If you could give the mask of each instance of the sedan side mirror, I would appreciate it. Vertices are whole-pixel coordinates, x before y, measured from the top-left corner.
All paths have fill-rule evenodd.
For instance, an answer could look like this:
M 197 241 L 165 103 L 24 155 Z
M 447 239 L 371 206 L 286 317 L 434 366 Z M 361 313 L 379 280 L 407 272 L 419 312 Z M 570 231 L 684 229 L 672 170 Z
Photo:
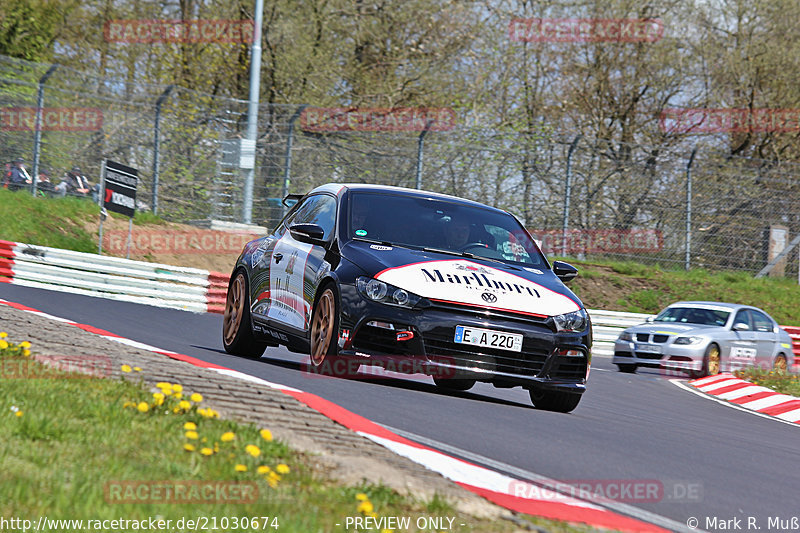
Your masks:
M 738 323 L 734 324 L 732 329 L 735 331 L 749 331 L 750 329 L 749 325 L 745 323 Z
M 573 279 L 577 276 L 578 270 L 573 266 L 568 263 L 561 261 L 554 261 L 552 265 L 552 269 L 555 275 L 562 281 L 566 283 Z
M 300 223 L 296 224 L 292 224 L 289 228 L 291 236 L 298 241 L 309 244 L 316 245 L 321 245 L 325 243 L 324 236 L 324 230 L 317 224 Z

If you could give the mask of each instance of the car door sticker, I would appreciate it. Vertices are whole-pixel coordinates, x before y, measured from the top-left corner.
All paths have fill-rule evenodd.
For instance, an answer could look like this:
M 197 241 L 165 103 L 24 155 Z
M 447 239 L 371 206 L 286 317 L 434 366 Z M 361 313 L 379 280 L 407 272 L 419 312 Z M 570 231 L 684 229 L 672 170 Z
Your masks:
M 272 257 L 283 256 L 283 260 L 277 263 L 273 260 L 270 266 L 270 304 L 267 316 L 276 321 L 300 329 L 306 330 L 310 319 L 310 305 L 304 296 L 306 263 L 309 253 L 314 246 L 285 237 L 276 242 Z
M 486 299 L 482 297 L 485 292 L 497 297 L 496 303 L 490 308 L 543 316 L 552 316 L 576 311 L 580 309 L 579 305 L 570 298 L 520 276 L 495 268 L 481 265 L 467 260 L 443 260 L 411 264 L 382 271 L 375 278 L 428 298 L 483 307 L 488 307 Z
M 756 350 L 752 348 L 748 348 L 737 346 L 731 346 L 731 358 L 750 359 L 756 359 Z

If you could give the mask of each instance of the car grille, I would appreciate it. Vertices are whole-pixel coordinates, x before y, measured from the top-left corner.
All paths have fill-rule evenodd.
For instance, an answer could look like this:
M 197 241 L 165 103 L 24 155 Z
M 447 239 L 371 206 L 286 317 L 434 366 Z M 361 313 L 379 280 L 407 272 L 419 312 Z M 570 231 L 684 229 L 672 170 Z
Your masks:
M 669 339 L 669 335 L 657 334 L 652 335 L 652 340 L 650 334 L 644 333 L 636 333 L 636 339 L 638 342 L 647 343 L 651 342 L 654 343 L 665 343 Z
M 541 371 L 548 356 L 547 350 L 537 349 L 529 346 L 530 341 L 523 342 L 523 352 L 513 352 L 454 343 L 451 335 L 443 335 L 428 332 L 424 336 L 424 342 L 426 354 L 431 361 L 440 362 L 466 368 L 476 367 L 485 370 L 495 370 L 499 372 L 535 376 Z
M 357 350 L 369 353 L 377 353 L 406 355 L 411 354 L 413 345 L 407 342 L 397 342 L 397 331 L 366 325 L 359 329 L 353 341 L 353 348 Z
M 557 357 L 554 364 L 549 373 L 550 378 L 556 380 L 581 380 L 586 377 L 587 361 L 585 357 Z
M 637 352 L 636 355 L 639 359 L 661 359 L 663 356 L 663 354 L 647 353 Z
M 544 326 L 552 331 L 552 321 L 548 322 L 550 317 L 541 317 L 525 314 L 496 310 L 482 310 L 478 308 L 471 308 L 463 305 L 455 304 L 449 304 L 445 302 L 436 301 L 432 303 L 431 309 L 437 309 L 450 312 L 455 312 L 462 316 L 470 316 L 484 320 L 490 316 L 494 318 L 500 318 L 523 323 L 528 325 L 533 324 Z

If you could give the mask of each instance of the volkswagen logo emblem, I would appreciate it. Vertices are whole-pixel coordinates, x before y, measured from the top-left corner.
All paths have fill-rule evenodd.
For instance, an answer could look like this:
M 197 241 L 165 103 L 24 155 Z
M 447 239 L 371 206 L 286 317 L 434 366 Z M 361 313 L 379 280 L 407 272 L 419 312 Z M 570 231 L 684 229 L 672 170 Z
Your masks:
M 493 294 L 492 293 L 484 292 L 481 296 L 484 301 L 488 303 L 493 303 L 497 301 L 497 297 Z

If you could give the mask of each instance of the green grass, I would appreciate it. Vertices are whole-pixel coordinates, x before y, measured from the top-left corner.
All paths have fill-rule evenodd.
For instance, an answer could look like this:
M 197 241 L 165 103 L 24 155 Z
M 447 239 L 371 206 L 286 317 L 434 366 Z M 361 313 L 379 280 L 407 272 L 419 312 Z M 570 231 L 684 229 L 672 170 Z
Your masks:
M 13 192 L 0 188 L 0 211 L 2 218 L 0 225 L 0 239 L 85 252 L 97 252 L 97 233 L 91 233 L 85 229 L 87 223 L 96 223 L 99 219 L 100 208 L 89 199 L 72 197 L 32 197 L 28 191 L 17 191 Z M 165 224 L 164 220 L 149 212 L 137 212 L 133 220 L 135 225 L 150 224 Z M 109 213 L 113 218 L 123 220 L 128 218 L 116 213 Z
M 0 517 L 100 520 L 160 517 L 175 524 L 182 518 L 208 520 L 266 516 L 277 519 L 281 531 L 304 533 L 320 531 L 353 531 L 340 526 L 347 517 L 364 516 L 370 510 L 358 508 L 363 492 L 377 517 L 394 516 L 420 517 L 441 516 L 457 517 L 458 531 L 512 531 L 515 526 L 509 521 L 477 519 L 461 515 L 448 500 L 437 494 L 427 501 L 406 497 L 384 486 L 365 483 L 353 486 L 340 484 L 310 457 L 292 450 L 286 443 L 264 439 L 258 427 L 207 416 L 202 400 L 186 411 L 173 412 L 179 401 L 168 395 L 160 407 L 151 391 L 140 384 L 133 370 L 121 381 L 65 373 L 51 369 L 46 371 L 50 379 L 32 379 L 32 374 L 41 375 L 45 367 L 24 354 L 22 347 L 0 340 L 0 492 Z M 254 483 L 258 493 L 255 502 L 165 503 L 161 500 L 124 503 L 112 500 L 115 495 L 131 496 L 120 482 L 133 482 L 137 488 L 149 482 L 174 482 L 178 481 Z M 524 519 L 553 531 L 586 531 L 590 528 L 528 517 Z M 257 472 L 262 464 L 276 471 L 282 463 L 290 469 L 271 485 L 268 476 Z M 272 528 L 239 527 L 236 531 L 276 531 Z M 258 458 L 247 453 L 247 444 L 259 447 Z M 186 422 L 195 423 L 197 436 L 187 434 Z M 200 454 L 202 446 L 216 451 L 211 456 Z M 231 431 L 236 437 L 228 442 L 222 436 Z M 144 413 L 136 407 L 144 401 L 148 408 Z M 248 471 L 236 472 L 236 464 L 244 465 Z M 189 399 L 191 391 L 182 390 L 183 400 Z M 184 449 L 186 443 L 196 446 L 192 452 Z
M 796 374 L 781 372 L 773 370 L 767 370 L 755 368 L 749 368 L 734 372 L 737 377 L 768 388 L 780 393 L 800 397 L 800 377 Z

